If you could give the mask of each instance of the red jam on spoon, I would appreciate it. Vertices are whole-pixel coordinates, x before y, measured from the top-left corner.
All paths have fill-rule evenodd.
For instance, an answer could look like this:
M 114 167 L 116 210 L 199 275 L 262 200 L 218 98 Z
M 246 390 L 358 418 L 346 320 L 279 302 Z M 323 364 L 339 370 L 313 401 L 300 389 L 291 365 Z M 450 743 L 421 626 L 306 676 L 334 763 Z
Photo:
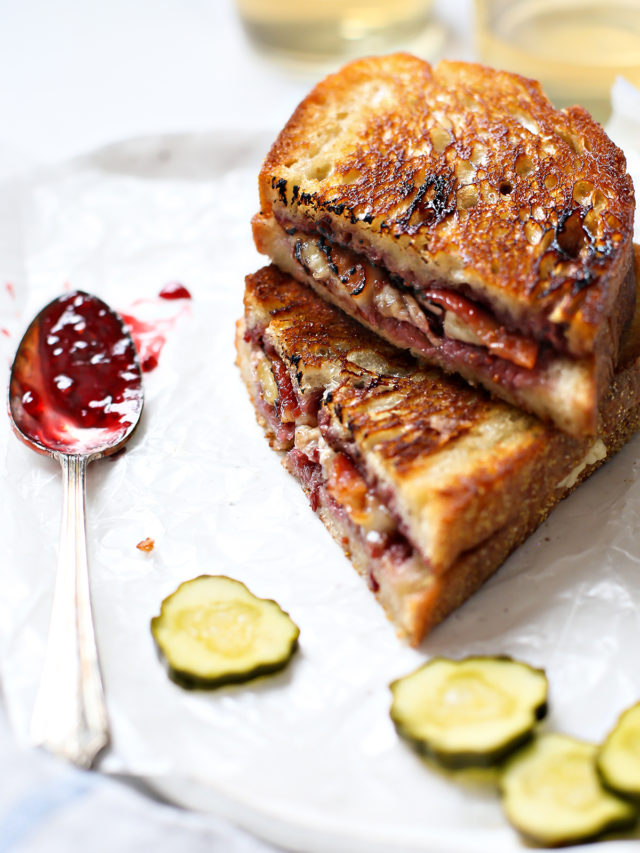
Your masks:
M 11 370 L 9 412 L 17 435 L 35 450 L 53 455 L 60 462 L 63 475 L 63 505 L 55 589 L 41 681 L 36 698 L 31 727 L 31 741 L 85 768 L 90 767 L 110 741 L 109 726 L 92 620 L 85 527 L 85 491 L 87 463 L 117 451 L 131 435 L 139 419 L 143 404 L 142 376 L 135 346 L 122 319 L 97 297 L 78 291 L 63 295 L 46 306 L 31 323 L 20 344 Z
M 24 438 L 45 450 L 79 455 L 115 448 L 129 433 L 139 417 L 143 398 L 141 374 L 135 346 L 122 321 L 107 305 L 95 296 L 78 291 L 64 295 L 47 305 L 31 324 L 22 341 L 12 371 L 10 386 L 10 406 L 15 423 Z

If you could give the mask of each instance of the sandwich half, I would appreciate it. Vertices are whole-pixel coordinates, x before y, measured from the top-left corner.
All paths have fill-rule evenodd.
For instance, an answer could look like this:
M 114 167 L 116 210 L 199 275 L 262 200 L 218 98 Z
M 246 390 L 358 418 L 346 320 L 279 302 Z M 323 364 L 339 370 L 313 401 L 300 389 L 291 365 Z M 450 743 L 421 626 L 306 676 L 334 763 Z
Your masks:
M 260 422 L 274 448 L 282 452 L 285 467 L 299 479 L 313 507 L 377 597 L 399 633 L 414 645 L 483 583 L 573 488 L 622 446 L 640 425 L 640 337 L 635 336 L 639 322 L 636 317 L 612 384 L 602 406 L 598 437 L 575 438 L 434 368 L 426 368 L 370 332 L 276 267 L 269 266 L 246 278 L 245 313 L 236 330 L 237 361 Z
M 357 60 L 317 85 L 296 110 L 267 155 L 259 177 L 261 211 L 253 219 L 256 247 L 283 269 L 390 342 L 558 426 L 573 435 L 597 434 L 599 408 L 611 381 L 625 323 L 633 312 L 635 293 L 632 253 L 634 194 L 624 156 L 582 107 L 556 111 L 535 81 L 475 64 L 443 61 L 435 67 L 408 54 Z

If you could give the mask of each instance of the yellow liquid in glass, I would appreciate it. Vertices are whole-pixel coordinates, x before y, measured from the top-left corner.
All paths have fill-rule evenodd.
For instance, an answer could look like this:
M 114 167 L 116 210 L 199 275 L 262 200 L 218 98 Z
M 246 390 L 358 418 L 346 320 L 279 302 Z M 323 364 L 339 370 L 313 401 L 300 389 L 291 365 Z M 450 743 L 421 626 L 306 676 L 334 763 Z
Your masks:
M 640 88 L 640 0 L 476 0 L 478 48 L 482 61 L 499 68 L 517 72 L 539 80 L 555 105 L 561 107 L 576 103 L 583 105 L 600 121 L 606 120 L 609 110 L 609 93 L 616 76 L 621 75 Z
M 381 52 L 412 38 L 429 23 L 432 0 L 310 0 L 237 0 L 238 9 L 245 28 L 255 43 L 268 50 L 279 51 L 298 59 L 328 59 L 360 53 L 365 50 Z

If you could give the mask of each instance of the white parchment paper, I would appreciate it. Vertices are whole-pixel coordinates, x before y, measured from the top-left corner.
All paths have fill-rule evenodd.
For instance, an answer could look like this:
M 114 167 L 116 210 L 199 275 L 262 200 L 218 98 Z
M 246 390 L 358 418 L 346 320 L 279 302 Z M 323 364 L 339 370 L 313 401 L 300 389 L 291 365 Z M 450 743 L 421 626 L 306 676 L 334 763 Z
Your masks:
M 124 455 L 90 466 L 87 503 L 89 549 L 96 626 L 114 742 L 100 769 L 143 777 L 185 805 L 221 813 L 275 842 L 300 850 L 514 851 L 523 846 L 504 820 L 493 785 L 455 781 L 426 767 L 397 737 L 389 719 L 389 682 L 435 654 L 508 653 L 547 670 L 551 688 L 548 727 L 596 741 L 602 738 L 625 707 L 640 698 L 640 518 L 639 437 L 561 506 L 483 589 L 414 651 L 400 644 L 375 600 L 312 513 L 298 485 L 285 473 L 264 439 L 234 364 L 233 326 L 242 309 L 243 276 L 264 263 L 253 248 L 248 221 L 257 208 L 256 174 L 269 139 L 231 134 L 146 139 L 125 143 L 2 186 L 0 199 L 0 355 L 7 370 L 21 334 L 34 313 L 67 286 L 93 291 L 123 313 L 167 312 L 174 320 L 157 369 L 146 376 L 144 420 Z M 179 583 L 202 573 L 224 573 L 242 580 L 258 595 L 276 598 L 301 627 L 300 651 L 288 670 L 272 679 L 210 693 L 186 692 L 167 680 L 150 639 L 149 620 Z M 15 735 L 24 742 L 43 655 L 53 581 L 61 499 L 58 465 L 31 452 L 12 436 L 6 418 L 0 421 L 2 488 L 3 593 L 0 597 L 0 658 L 3 693 Z M 164 284 L 177 279 L 191 290 L 193 301 L 160 305 L 155 297 Z M 600 849 L 638 848 L 638 839 L 599 844 Z M 156 540 L 151 554 L 135 549 L 146 536 Z

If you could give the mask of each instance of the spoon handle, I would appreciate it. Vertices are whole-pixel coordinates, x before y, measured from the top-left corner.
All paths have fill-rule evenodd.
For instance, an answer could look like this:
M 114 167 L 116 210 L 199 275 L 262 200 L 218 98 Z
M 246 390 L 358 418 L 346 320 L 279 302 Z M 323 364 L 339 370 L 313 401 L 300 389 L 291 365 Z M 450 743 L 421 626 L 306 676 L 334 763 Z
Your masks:
M 63 474 L 63 505 L 57 571 L 44 665 L 33 714 L 31 732 L 33 742 L 81 767 L 89 768 L 98 754 L 109 742 L 108 720 L 99 666 L 91 608 L 85 526 L 85 485 L 87 461 L 85 457 L 60 455 Z

